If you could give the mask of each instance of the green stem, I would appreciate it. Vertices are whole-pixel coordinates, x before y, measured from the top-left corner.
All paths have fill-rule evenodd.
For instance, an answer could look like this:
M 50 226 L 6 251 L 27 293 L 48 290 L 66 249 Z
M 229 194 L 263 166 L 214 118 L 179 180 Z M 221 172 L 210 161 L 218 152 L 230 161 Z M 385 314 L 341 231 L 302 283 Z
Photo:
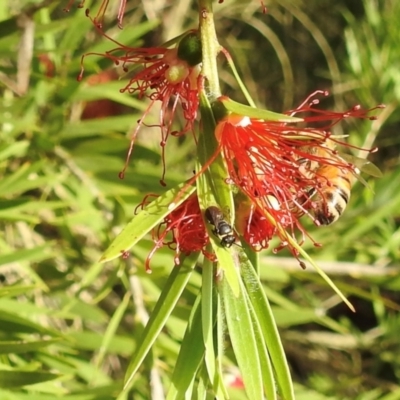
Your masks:
M 205 85 L 199 89 L 201 118 L 201 121 L 198 144 L 198 159 L 200 163 L 198 171 L 203 169 L 204 174 L 202 174 L 197 181 L 197 192 L 201 208 L 204 210 L 211 205 L 218 205 L 223 208 L 233 210 L 233 201 L 232 194 L 229 187 L 225 181 L 228 175 L 221 156 L 216 154 L 218 145 L 215 136 L 215 120 L 211 107 L 211 103 L 221 95 L 216 58 L 221 47 L 217 40 L 213 18 L 212 4 L 212 0 L 199 0 L 199 21 L 202 49 L 202 75 L 205 79 Z
M 206 86 L 207 96 L 211 102 L 222 94 L 221 92 L 219 84 L 217 64 L 216 58 L 220 50 L 220 46 L 217 39 L 213 17 L 212 0 L 199 0 L 199 23 L 203 57 L 202 70 L 202 74 L 206 80 Z

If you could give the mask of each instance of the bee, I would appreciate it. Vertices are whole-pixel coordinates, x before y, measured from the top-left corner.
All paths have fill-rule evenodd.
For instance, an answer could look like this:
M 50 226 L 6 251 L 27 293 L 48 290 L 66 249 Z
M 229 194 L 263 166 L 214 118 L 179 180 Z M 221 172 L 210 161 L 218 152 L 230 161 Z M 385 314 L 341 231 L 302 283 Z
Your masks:
M 210 224 L 214 226 L 213 233 L 221 239 L 220 244 L 224 247 L 228 248 L 232 246 L 236 240 L 236 238 L 233 233 L 234 232 L 232 227 L 229 223 L 225 221 L 223 213 L 219 208 L 215 206 L 210 206 L 212 207 L 207 208 L 205 212 L 205 217 Z
M 312 175 L 317 178 L 319 182 L 318 186 L 310 188 L 307 201 L 311 201 L 312 204 L 311 211 L 316 221 L 321 225 L 330 225 L 337 221 L 343 213 L 350 199 L 351 193 L 351 189 L 354 177 L 361 181 L 364 185 L 368 186 L 364 179 L 359 176 L 360 170 L 355 166 L 358 166 L 371 175 L 379 177 L 381 173 L 378 168 L 367 160 L 353 156 L 344 154 L 340 156 L 333 150 L 335 145 L 329 142 L 326 148 L 316 148 L 309 150 L 310 154 L 333 160 L 336 164 L 326 164 L 320 165 L 314 161 L 309 161 L 305 162 L 299 159 L 299 163 L 304 172 L 305 177 Z
M 313 200 L 314 205 L 312 212 L 317 222 L 323 225 L 330 225 L 337 221 L 343 213 L 350 199 L 353 173 L 351 170 L 346 170 L 336 166 L 330 165 L 325 165 L 320 167 L 316 170 L 316 174 L 323 179 L 321 188 L 314 189 L 315 197 Z

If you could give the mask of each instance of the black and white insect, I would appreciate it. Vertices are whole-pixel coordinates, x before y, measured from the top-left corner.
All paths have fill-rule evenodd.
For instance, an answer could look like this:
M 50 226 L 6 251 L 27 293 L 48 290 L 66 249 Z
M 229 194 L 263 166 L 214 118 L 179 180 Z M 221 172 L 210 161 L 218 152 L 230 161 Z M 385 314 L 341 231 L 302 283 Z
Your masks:
M 232 226 L 224 219 L 224 214 L 219 208 L 215 206 L 210 206 L 212 207 L 207 208 L 205 212 L 205 217 L 210 224 L 214 226 L 213 233 L 221 239 L 220 244 L 224 247 L 229 248 L 235 243 L 236 239 Z

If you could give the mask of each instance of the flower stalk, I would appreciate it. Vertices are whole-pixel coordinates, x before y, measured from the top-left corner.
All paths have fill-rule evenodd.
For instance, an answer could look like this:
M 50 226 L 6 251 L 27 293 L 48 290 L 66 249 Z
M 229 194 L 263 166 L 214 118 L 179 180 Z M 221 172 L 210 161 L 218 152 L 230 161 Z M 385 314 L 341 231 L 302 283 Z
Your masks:
M 218 75 L 217 60 L 217 56 L 220 51 L 220 46 L 217 37 L 214 22 L 213 13 L 212 0 L 199 0 L 199 21 L 200 35 L 202 46 L 203 59 L 202 62 L 202 74 L 205 80 L 205 84 L 207 96 L 210 102 L 219 97 L 221 94 Z

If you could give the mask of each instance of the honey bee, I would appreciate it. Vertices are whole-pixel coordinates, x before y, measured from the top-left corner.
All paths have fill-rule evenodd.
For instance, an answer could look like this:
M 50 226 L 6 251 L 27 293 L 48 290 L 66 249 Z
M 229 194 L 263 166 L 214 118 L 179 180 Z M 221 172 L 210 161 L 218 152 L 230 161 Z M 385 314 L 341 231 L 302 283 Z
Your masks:
M 322 225 L 330 225 L 337 221 L 343 213 L 350 199 L 353 173 L 351 170 L 345 170 L 333 165 L 325 165 L 320 167 L 316 170 L 316 174 L 323 179 L 321 188 L 314 189 L 315 195 L 315 199 L 313 199 L 314 206 L 312 212 L 317 222 Z
M 205 212 L 205 217 L 210 224 L 214 226 L 213 233 L 221 239 L 220 244 L 224 247 L 229 248 L 233 245 L 237 238 L 234 236 L 232 227 L 229 223 L 225 221 L 223 213 L 219 208 L 215 206 L 210 206 L 212 207 L 207 208 Z
M 333 152 L 334 147 L 334 143 L 330 141 L 326 148 L 318 147 L 308 151 L 309 153 L 327 159 L 332 159 L 337 165 L 328 164 L 320 165 L 315 161 L 309 161 L 299 160 L 300 168 L 303 168 L 303 175 L 308 178 L 312 175 L 318 179 L 319 183 L 318 187 L 313 187 L 309 190 L 307 201 L 311 200 L 312 204 L 311 211 L 316 221 L 321 225 L 330 225 L 337 221 L 343 213 L 350 199 L 351 193 L 351 189 L 354 176 L 368 187 L 367 183 L 359 176 L 360 170 L 355 166 L 358 166 L 371 175 L 380 176 L 380 171 L 375 165 L 364 159 L 349 155 L 343 155 L 339 156 L 337 152 Z

